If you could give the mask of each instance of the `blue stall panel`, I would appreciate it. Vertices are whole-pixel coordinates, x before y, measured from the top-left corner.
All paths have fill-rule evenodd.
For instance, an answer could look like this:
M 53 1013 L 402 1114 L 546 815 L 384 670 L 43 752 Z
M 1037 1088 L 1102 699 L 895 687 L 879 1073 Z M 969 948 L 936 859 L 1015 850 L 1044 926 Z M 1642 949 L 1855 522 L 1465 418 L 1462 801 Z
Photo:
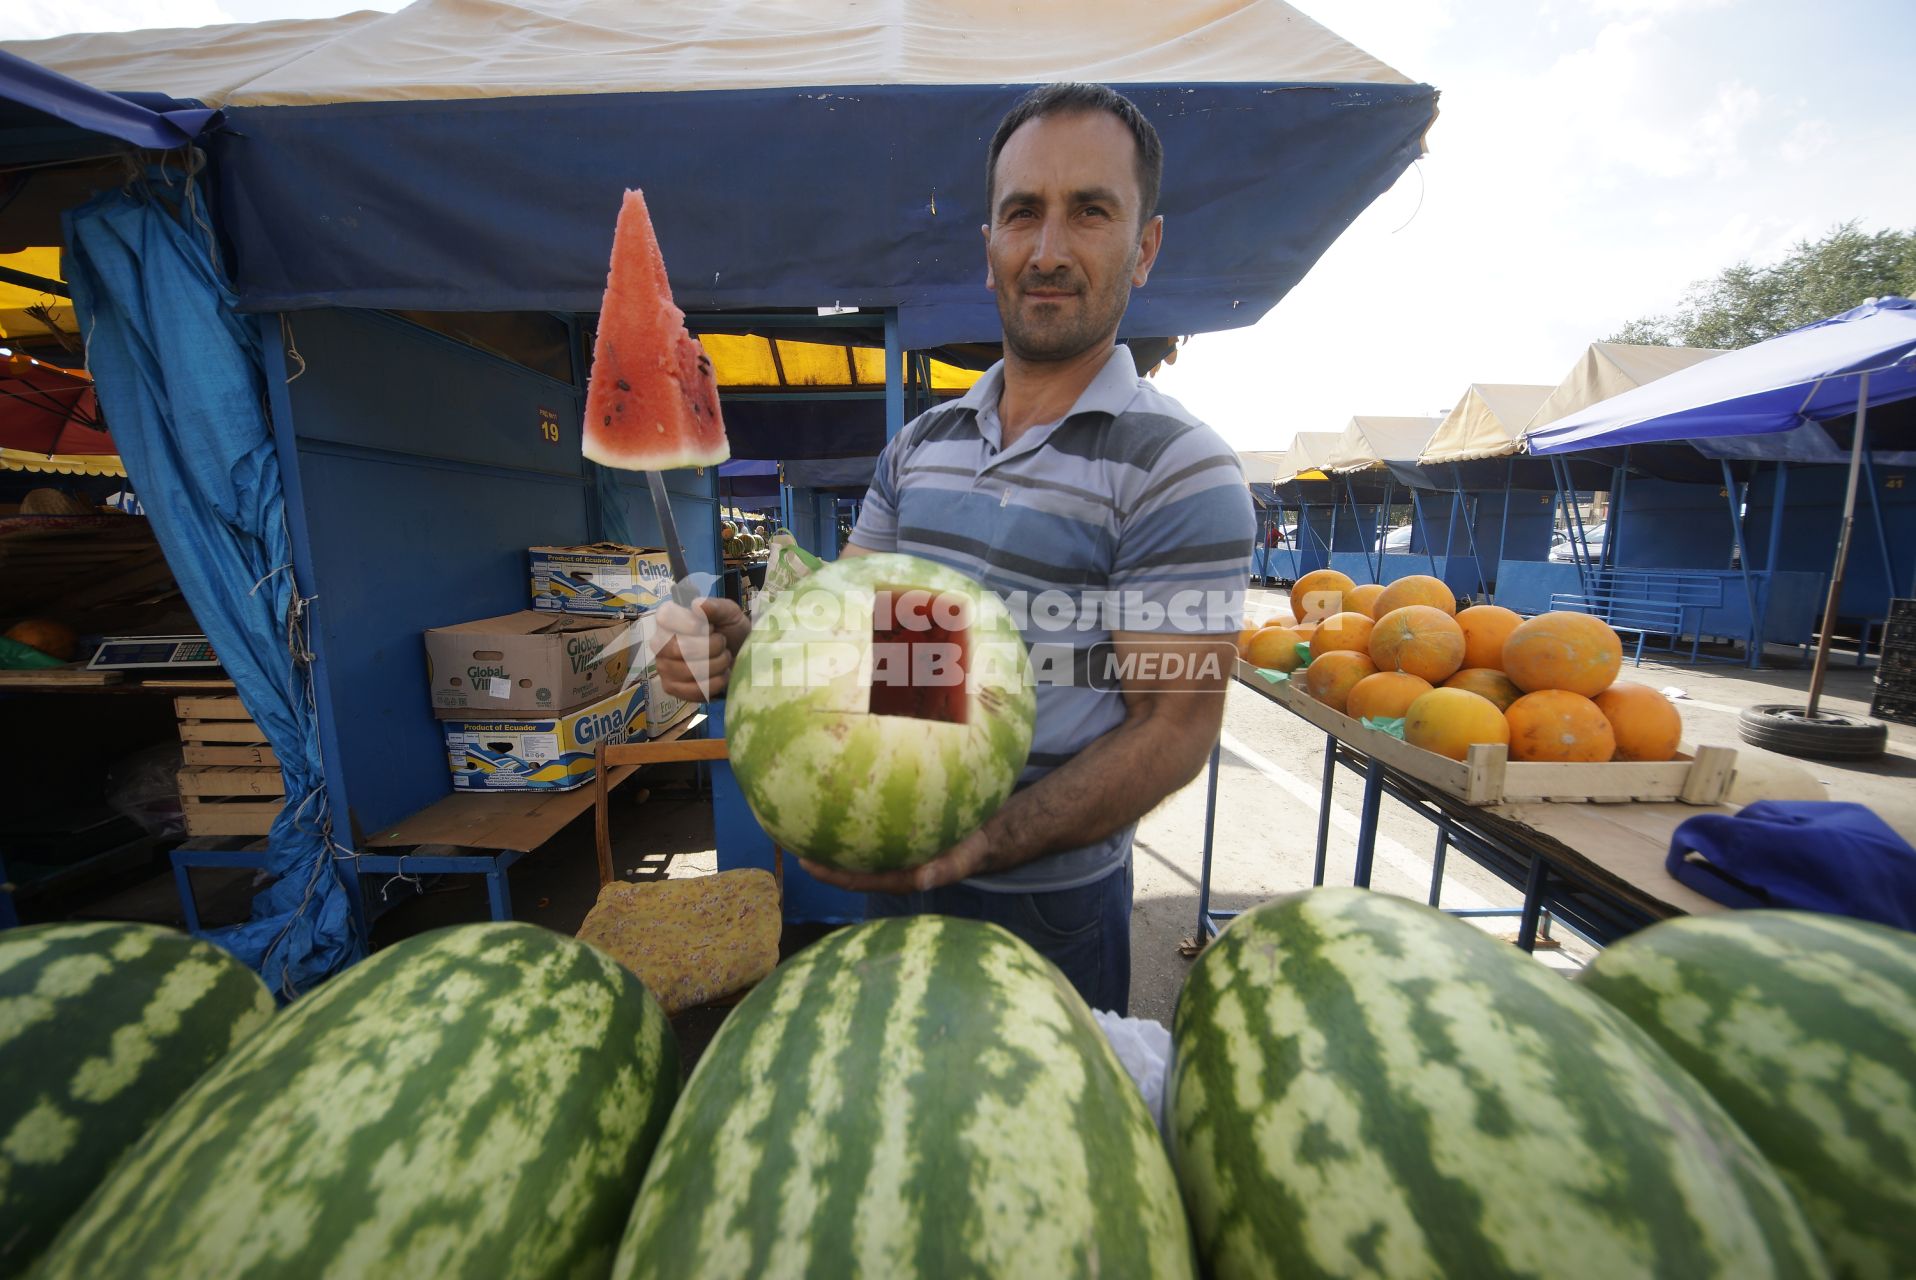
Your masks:
M 1916 476 L 1902 468 L 1872 467 L 1859 486 L 1856 515 L 1839 612 L 1844 619 L 1885 618 L 1889 598 L 1910 596 L 1916 583 Z M 1778 568 L 1827 576 L 1833 564 L 1847 479 L 1845 468 L 1833 466 L 1790 466 L 1784 485 L 1783 526 L 1778 543 Z M 1767 468 L 1750 483 L 1746 529 L 1754 564 L 1766 568 L 1777 483 L 1776 471 Z
M 669 470 L 662 473 L 690 573 L 718 575 L 721 571 L 720 523 L 717 467 Z M 606 535 L 648 547 L 664 546 L 656 509 L 644 473 L 606 470 L 601 499 L 616 504 L 616 511 L 605 512 Z
M 1634 476 L 1626 481 L 1618 507 L 1612 514 L 1616 544 L 1615 563 L 1620 566 L 1677 570 L 1718 570 L 1731 566 L 1734 541 L 1728 493 L 1721 484 L 1690 484 Z M 1593 542 L 1592 555 L 1601 553 Z
M 525 549 L 534 544 L 584 542 L 587 524 L 579 445 L 580 395 L 576 388 L 387 315 L 323 309 L 287 317 L 287 402 L 297 454 L 308 589 L 315 594 L 312 617 L 322 743 L 334 802 L 361 832 L 372 833 L 429 804 L 451 790 L 443 739 L 430 707 L 421 633 L 425 628 L 525 609 L 530 601 Z

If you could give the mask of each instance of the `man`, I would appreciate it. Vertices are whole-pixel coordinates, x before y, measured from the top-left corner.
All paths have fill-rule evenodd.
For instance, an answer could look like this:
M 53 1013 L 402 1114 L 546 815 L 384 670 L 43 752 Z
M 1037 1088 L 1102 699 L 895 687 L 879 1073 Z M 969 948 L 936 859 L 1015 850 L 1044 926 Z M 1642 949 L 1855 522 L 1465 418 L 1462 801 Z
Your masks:
M 1102 85 L 1058 84 L 1032 91 L 1002 121 L 988 151 L 987 287 L 996 293 L 1006 354 L 963 398 L 920 415 L 885 448 L 845 555 L 898 551 L 948 563 L 1002 593 L 1021 621 L 1038 673 L 1037 731 L 1021 787 L 992 819 L 931 862 L 908 873 L 851 874 L 806 863 L 817 878 L 868 895 L 869 916 L 938 912 L 1001 923 L 1056 962 L 1093 1007 L 1124 1013 L 1128 1002 L 1132 838 L 1137 820 L 1197 773 L 1217 736 L 1255 530 L 1249 494 L 1234 451 L 1141 376 L 1116 336 L 1132 288 L 1144 286 L 1159 252 L 1164 226 L 1156 211 L 1163 152 L 1155 131 L 1131 102 Z M 659 672 L 669 693 L 691 699 L 718 693 L 751 623 L 727 601 L 701 601 L 702 614 L 662 609 Z M 1027 607 L 1042 592 L 1050 607 Z

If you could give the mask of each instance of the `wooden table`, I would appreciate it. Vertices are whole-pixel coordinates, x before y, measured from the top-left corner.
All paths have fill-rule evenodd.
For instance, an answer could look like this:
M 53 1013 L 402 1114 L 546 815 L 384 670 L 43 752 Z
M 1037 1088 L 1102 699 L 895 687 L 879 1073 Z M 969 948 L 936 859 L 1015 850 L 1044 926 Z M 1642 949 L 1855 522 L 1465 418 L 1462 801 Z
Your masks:
M 1312 884 L 1324 883 L 1335 774 L 1340 765 L 1364 777 L 1353 884 L 1369 888 L 1382 797 L 1389 794 L 1432 822 L 1438 828 L 1428 902 L 1438 904 L 1447 852 L 1453 847 L 1524 893 L 1522 907 L 1452 914 L 1513 914 L 1519 917 L 1518 944 L 1532 949 L 1545 912 L 1596 942 L 1606 943 L 1663 918 L 1723 911 L 1722 905 L 1673 879 L 1664 866 L 1672 835 L 1682 821 L 1702 813 L 1733 811 L 1729 806 L 1674 803 L 1565 803 L 1537 801 L 1474 806 L 1443 792 L 1327 733 Z M 1213 912 L 1208 905 L 1221 742 L 1211 754 L 1199 911 L 1199 940 L 1213 935 L 1233 913 Z M 1239 672 L 1238 683 L 1283 706 L 1270 683 Z
M 351 861 L 358 875 L 476 874 L 485 876 L 492 920 L 512 919 L 507 870 L 523 856 L 535 851 L 593 806 L 594 788 L 588 784 L 563 792 L 536 791 L 454 792 L 365 841 L 365 848 Z M 669 741 L 702 731 L 708 717 L 697 712 L 651 741 Z M 608 790 L 620 786 L 643 766 L 633 765 L 614 769 L 607 778 Z

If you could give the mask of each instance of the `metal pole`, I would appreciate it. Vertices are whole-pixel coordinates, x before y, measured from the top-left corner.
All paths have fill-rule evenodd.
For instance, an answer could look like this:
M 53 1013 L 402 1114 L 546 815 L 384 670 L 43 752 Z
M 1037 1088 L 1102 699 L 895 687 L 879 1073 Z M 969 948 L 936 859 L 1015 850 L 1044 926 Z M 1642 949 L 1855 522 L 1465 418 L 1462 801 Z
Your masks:
M 1605 538 L 1603 552 L 1604 563 L 1611 568 L 1616 567 L 1620 547 L 1621 525 L 1621 515 L 1624 497 L 1626 493 L 1630 446 L 1625 445 L 1622 462 L 1614 474 L 1612 498 L 1605 525 Z
M 1772 517 L 1769 528 L 1763 592 L 1763 625 L 1758 629 L 1762 647 L 1766 647 L 1767 615 L 1777 574 L 1788 478 L 1788 466 L 1786 462 L 1777 462 L 1772 501 Z
M 1421 491 L 1413 487 L 1412 492 L 1413 513 L 1416 524 L 1424 542 L 1428 564 L 1433 577 L 1436 573 L 1435 559 L 1421 502 Z
M 884 314 L 884 358 L 885 380 L 884 396 L 886 435 L 888 441 L 896 436 L 905 426 L 905 357 L 897 308 L 888 308 Z
M 1750 614 L 1749 628 L 1745 635 L 1748 664 L 1751 668 L 1756 667 L 1760 656 L 1757 637 L 1760 633 L 1757 616 L 1757 597 L 1749 566 L 1749 549 L 1745 544 L 1738 488 L 1726 458 L 1720 462 L 1729 504 L 1733 535 Z M 1699 614 L 1699 631 L 1703 628 Z
M 1324 883 L 1326 868 L 1328 839 L 1336 762 L 1337 737 L 1327 734 L 1321 786 L 1314 868 L 1312 883 L 1313 887 L 1320 886 Z
M 1390 507 L 1393 494 L 1394 476 L 1387 469 L 1384 482 L 1383 498 L 1379 508 L 1377 526 L 1375 534 L 1378 552 L 1377 569 L 1373 581 L 1382 582 L 1387 548 L 1385 544 L 1390 528 Z
M 1855 506 L 1864 447 L 1869 373 L 1865 372 L 1861 375 L 1855 426 L 1848 472 L 1844 511 L 1825 609 L 1810 679 L 1806 714 L 1811 719 L 1816 718 L 1827 666 L 1828 655 L 1839 606 L 1847 557 L 1854 524 Z
M 1509 517 L 1513 496 L 1515 454 L 1507 460 L 1506 481 L 1503 498 L 1498 549 L 1498 573 L 1501 578 L 1501 565 L 1506 553 Z M 1494 591 L 1490 597 L 1494 603 Z M 1546 548 L 1546 557 L 1548 552 L 1548 542 Z
M 1195 939 L 1201 946 L 1209 936 L 1209 908 L 1214 842 L 1214 827 L 1222 747 L 1221 738 L 1214 745 L 1209 757 L 1207 788 L 1206 812 L 1199 893 L 1198 916 Z
M 1893 595 L 1896 577 L 1891 549 L 1886 533 L 1886 527 L 1874 474 L 1872 461 L 1866 450 L 1862 457 L 1863 485 L 1862 492 L 1869 502 L 1880 555 L 1883 561 L 1889 594 Z

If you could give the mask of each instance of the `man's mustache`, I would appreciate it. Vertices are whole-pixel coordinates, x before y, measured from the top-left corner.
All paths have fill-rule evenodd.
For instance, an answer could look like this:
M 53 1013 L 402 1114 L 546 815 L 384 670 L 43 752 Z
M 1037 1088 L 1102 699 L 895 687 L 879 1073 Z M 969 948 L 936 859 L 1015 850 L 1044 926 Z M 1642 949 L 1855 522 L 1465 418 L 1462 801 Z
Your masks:
M 1081 293 L 1082 285 L 1068 273 L 1055 273 L 1050 275 L 1028 274 L 1020 281 L 1020 289 L 1025 292 L 1040 291 Z

